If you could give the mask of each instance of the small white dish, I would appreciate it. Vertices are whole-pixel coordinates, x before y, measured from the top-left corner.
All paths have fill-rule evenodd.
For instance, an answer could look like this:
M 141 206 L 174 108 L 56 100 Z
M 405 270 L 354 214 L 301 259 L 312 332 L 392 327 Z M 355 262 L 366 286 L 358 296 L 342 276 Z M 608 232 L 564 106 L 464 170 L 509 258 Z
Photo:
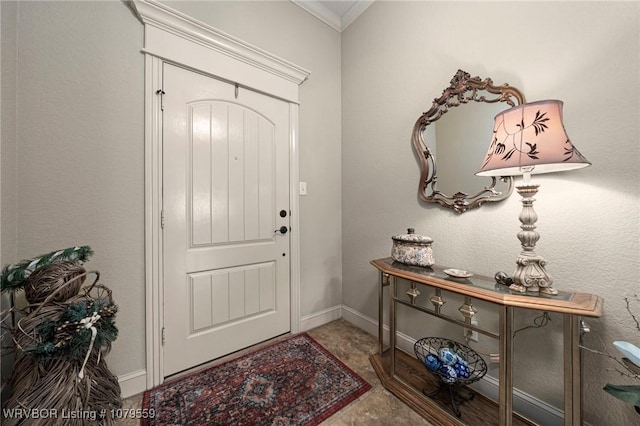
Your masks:
M 467 271 L 456 269 L 446 269 L 442 271 L 450 276 L 458 278 L 467 278 L 473 276 L 473 273 L 471 273 Z
M 628 359 L 634 364 L 640 367 L 640 349 L 634 345 L 628 342 L 624 341 L 614 341 L 613 343 L 620 352 Z

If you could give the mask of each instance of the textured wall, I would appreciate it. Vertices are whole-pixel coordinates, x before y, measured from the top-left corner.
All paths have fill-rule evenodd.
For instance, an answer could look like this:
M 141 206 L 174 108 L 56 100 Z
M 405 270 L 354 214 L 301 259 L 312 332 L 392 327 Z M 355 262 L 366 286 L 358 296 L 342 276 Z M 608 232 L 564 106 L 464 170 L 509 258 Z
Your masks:
M 340 35 L 289 2 L 198 2 L 179 4 L 186 13 L 311 70 L 311 78 L 301 86 L 300 130 L 301 178 L 309 183 L 309 196 L 301 198 L 302 270 L 302 316 L 343 303 L 375 319 L 377 276 L 367 261 L 389 254 L 390 236 L 412 226 L 436 240 L 434 248 L 438 262 L 489 274 L 499 269 L 510 271 L 520 246 L 516 238 L 520 204 L 516 194 L 501 204 L 459 215 L 417 201 L 418 166 L 410 145 L 410 131 L 416 119 L 442 91 L 458 68 L 521 88 L 529 100 L 557 98 L 565 101 L 565 124 L 574 143 L 595 165 L 583 170 L 536 178 L 542 186 L 536 205 L 542 237 L 538 251 L 547 257 L 558 287 L 596 293 L 606 298 L 604 317 L 589 322 L 594 332 L 589 341 L 638 340 L 621 299 L 638 291 L 639 262 L 638 89 L 638 3 L 454 3 L 378 1 L 342 35 L 342 93 L 340 78 Z M 16 260 L 5 250 L 5 225 L 16 230 L 15 258 L 31 256 L 53 248 L 80 243 L 93 245 L 97 254 L 89 265 L 100 270 L 120 306 L 120 336 L 108 361 L 118 375 L 144 368 L 143 92 L 142 26 L 121 2 L 20 2 L 17 7 L 18 53 L 16 94 L 17 190 L 7 192 L 5 157 L 5 91 L 3 87 L 2 263 Z M 557 347 L 561 332 L 559 317 L 554 317 L 551 326 L 518 339 L 516 386 L 559 407 L 562 391 L 552 374 L 562 369 Z M 599 390 L 606 381 L 618 378 L 602 371 L 609 363 L 587 354 L 586 413 L 591 423 L 629 424 L 628 408 Z M 546 360 L 553 368 L 548 374 L 527 374 Z M 402 317 L 405 329 L 420 337 L 412 318 Z M 7 211 L 6 197 L 16 197 L 14 220 Z M 549 347 L 539 359 L 526 356 L 541 346 Z M 517 316 L 522 325 L 530 321 L 531 314 Z M 6 50 L 3 43 L 3 86 Z M 340 153 L 341 120 L 344 144 Z M 600 401 L 612 409 L 603 412 Z
M 79 244 L 90 244 L 97 253 L 87 266 L 100 270 L 103 283 L 112 288 L 120 310 L 118 321 L 120 334 L 109 357 L 109 365 L 116 374 L 121 375 L 145 369 L 144 228 L 144 58 L 140 51 L 143 44 L 143 26 L 121 1 L 84 1 L 80 2 L 14 2 L 17 30 L 16 46 L 18 53 L 16 93 L 17 102 L 5 104 L 5 91 L 3 87 L 3 132 L 5 123 L 5 105 L 16 113 L 17 142 L 5 149 L 3 136 L 2 198 L 3 264 L 62 247 Z M 309 196 L 301 198 L 301 315 L 309 315 L 341 303 L 340 34 L 290 2 L 182 2 L 173 5 L 198 19 L 310 70 L 312 78 L 302 85 L 300 95 L 300 177 L 308 182 Z M 12 52 L 5 48 L 5 31 L 11 29 L 3 24 L 3 61 Z M 15 179 L 5 177 L 12 169 L 18 171 Z M 17 248 L 11 252 L 5 250 L 5 235 L 7 246 Z M 17 152 L 11 162 L 11 149 Z M 5 234 L 5 226 L 14 232 Z
M 0 73 L 1 92 L 0 107 L 1 121 L 0 142 L 0 266 L 13 261 L 16 253 L 16 225 L 17 215 L 16 202 L 17 198 L 16 187 L 16 129 L 15 112 L 16 97 L 15 84 L 16 80 L 17 6 L 15 2 L 0 2 L 1 32 L 0 36 L 2 57 L 0 61 L 1 68 Z M 2 381 L 9 376 L 13 363 L 13 355 L 3 351 L 1 362 Z M 1 294 L 0 299 L 0 311 L 10 308 L 10 299 L 8 294 Z M 2 346 L 11 344 L 10 336 L 6 334 L 2 340 Z M 6 398 L 8 389 L 2 386 L 2 400 Z
M 16 203 L 17 199 L 16 182 L 16 66 L 17 56 L 16 52 L 17 42 L 17 2 L 2 2 L 0 12 L 2 19 L 1 28 L 1 45 L 0 49 L 2 53 L 1 64 L 1 96 L 0 107 L 1 117 L 0 150 L 1 154 L 0 173 L 0 232 L 1 236 L 0 257 L 0 263 L 4 264 L 13 261 L 16 253 L 16 228 L 17 212 Z
M 411 130 L 418 116 L 429 108 L 459 68 L 501 84 L 507 82 L 523 91 L 529 101 L 554 98 L 565 101 L 565 126 L 573 142 L 594 165 L 582 170 L 534 177 L 541 186 L 535 205 L 541 237 L 536 251 L 546 257 L 557 288 L 594 293 L 606 298 L 602 319 L 588 321 L 594 331 L 586 340 L 593 347 L 616 340 L 638 341 L 640 336 L 624 307 L 623 297 L 638 294 L 640 265 L 640 178 L 637 165 L 639 158 L 639 4 L 635 2 L 376 2 L 343 33 L 343 304 L 373 318 L 377 318 L 377 273 L 367 262 L 390 254 L 391 236 L 411 227 L 433 238 L 436 262 L 492 276 L 498 269 L 512 273 L 520 248 L 518 239 L 520 202 L 516 193 L 506 201 L 460 215 L 436 206 L 417 201 L 419 167 L 411 146 Z M 558 378 L 562 370 L 562 319 L 555 314 L 547 328 L 524 331 L 516 337 L 516 387 L 555 406 L 562 407 L 563 390 Z M 604 369 L 613 367 L 605 358 L 586 354 L 584 395 L 586 420 L 594 424 L 630 424 L 638 418 L 632 409 L 600 390 L 606 382 L 624 380 Z M 415 338 L 444 332 L 461 341 L 461 331 L 448 327 L 428 327 L 423 316 L 400 313 L 401 330 Z M 482 325 L 495 325 L 495 315 L 483 308 L 478 316 Z M 517 327 L 529 324 L 535 313 L 523 311 L 517 313 Z M 478 143 L 487 144 L 488 136 L 479 135 Z M 460 303 L 445 305 L 454 312 Z
M 142 26 L 121 2 L 19 2 L 17 18 L 17 49 L 18 55 L 16 93 L 17 151 L 17 257 L 2 256 L 5 263 L 74 245 L 90 245 L 96 253 L 86 267 L 101 271 L 101 282 L 111 288 L 120 310 L 118 317 L 119 337 L 109 358 L 109 365 L 117 375 L 145 368 L 144 315 L 144 281 L 143 90 Z

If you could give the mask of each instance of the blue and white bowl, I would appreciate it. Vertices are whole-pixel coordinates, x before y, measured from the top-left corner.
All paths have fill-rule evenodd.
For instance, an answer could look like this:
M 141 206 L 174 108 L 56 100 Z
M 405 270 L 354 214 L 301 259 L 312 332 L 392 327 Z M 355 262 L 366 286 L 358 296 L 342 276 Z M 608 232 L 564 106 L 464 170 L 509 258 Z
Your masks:
M 485 362 L 477 352 L 465 345 L 447 338 L 439 337 L 424 337 L 415 342 L 414 347 L 414 351 L 417 358 L 425 367 L 428 371 L 438 376 L 439 380 L 445 384 L 462 384 L 467 385 L 475 382 L 481 379 L 487 371 L 487 366 Z

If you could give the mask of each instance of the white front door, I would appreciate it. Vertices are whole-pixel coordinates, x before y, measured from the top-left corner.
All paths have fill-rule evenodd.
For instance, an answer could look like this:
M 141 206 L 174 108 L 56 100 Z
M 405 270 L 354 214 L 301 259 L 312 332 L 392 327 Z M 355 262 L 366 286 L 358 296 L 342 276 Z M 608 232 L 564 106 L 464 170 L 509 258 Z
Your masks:
M 164 377 L 290 331 L 290 297 L 289 224 L 290 208 L 289 179 L 290 105 L 286 102 L 166 63 L 163 68 L 163 223 L 164 341 Z

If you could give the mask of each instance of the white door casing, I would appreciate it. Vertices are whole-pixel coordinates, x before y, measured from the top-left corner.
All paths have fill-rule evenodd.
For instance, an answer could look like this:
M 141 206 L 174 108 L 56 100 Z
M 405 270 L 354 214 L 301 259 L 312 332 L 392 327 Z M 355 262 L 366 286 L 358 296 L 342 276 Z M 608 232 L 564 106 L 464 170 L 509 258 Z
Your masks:
M 237 89 L 231 84 L 165 63 L 163 70 L 163 130 L 164 350 L 164 375 L 168 376 L 290 331 L 289 270 L 289 103 L 245 89 Z
M 146 338 L 147 360 L 146 377 L 147 389 L 160 384 L 164 381 L 162 339 L 162 329 L 164 290 L 162 256 L 164 242 L 161 230 L 162 188 L 162 121 L 161 100 L 163 63 L 172 63 L 216 77 L 290 102 L 290 132 L 289 136 L 290 168 L 290 274 L 291 332 L 298 332 L 300 319 L 299 226 L 297 186 L 298 182 L 298 101 L 299 85 L 307 79 L 310 73 L 306 70 L 194 19 L 153 0 L 134 0 L 127 3 L 144 25 L 145 83 L 145 246 Z

